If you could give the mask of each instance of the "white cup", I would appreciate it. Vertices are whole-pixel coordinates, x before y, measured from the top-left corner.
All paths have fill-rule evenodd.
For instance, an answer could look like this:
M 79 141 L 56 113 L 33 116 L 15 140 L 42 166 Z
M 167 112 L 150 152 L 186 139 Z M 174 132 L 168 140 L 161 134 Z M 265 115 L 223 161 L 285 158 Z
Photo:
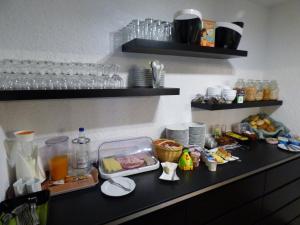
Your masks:
M 40 180 L 36 178 L 31 178 L 33 179 L 29 179 L 26 183 L 26 187 L 27 193 L 32 193 L 37 192 L 42 190 L 41 184 Z
M 26 194 L 26 190 L 25 183 L 23 179 L 18 179 L 13 185 L 14 192 L 16 197 L 21 196 Z

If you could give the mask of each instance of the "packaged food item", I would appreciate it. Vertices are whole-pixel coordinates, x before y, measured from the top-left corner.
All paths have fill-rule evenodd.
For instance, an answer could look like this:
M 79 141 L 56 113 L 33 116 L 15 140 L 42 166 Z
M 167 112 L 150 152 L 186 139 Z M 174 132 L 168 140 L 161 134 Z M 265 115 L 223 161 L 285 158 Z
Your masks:
M 235 139 L 239 141 L 246 142 L 244 141 L 249 141 L 249 138 L 232 132 L 227 132 L 226 135 Z
M 215 30 L 216 22 L 211 20 L 203 20 L 203 28 L 201 32 L 201 46 L 206 47 L 215 47 Z
M 257 90 L 254 82 L 252 81 L 254 80 L 249 80 L 246 85 L 245 90 L 245 100 L 248 101 L 255 101 L 256 99 L 256 94 Z
M 192 170 L 193 170 L 193 162 L 189 154 L 189 153 L 188 149 L 184 149 L 183 152 L 183 153 L 179 160 L 179 168 L 185 171 Z
M 222 136 L 216 139 L 216 140 L 219 146 L 230 145 L 235 143 L 237 142 L 233 139 L 227 136 Z

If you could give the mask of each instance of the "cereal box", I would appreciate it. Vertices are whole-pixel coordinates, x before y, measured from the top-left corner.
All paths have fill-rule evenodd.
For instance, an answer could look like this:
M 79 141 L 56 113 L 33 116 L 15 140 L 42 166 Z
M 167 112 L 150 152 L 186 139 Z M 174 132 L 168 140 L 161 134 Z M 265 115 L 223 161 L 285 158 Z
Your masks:
M 203 20 L 203 26 L 201 34 L 201 41 L 200 45 L 206 47 L 215 47 L 215 29 L 216 23 L 215 21 L 207 20 Z

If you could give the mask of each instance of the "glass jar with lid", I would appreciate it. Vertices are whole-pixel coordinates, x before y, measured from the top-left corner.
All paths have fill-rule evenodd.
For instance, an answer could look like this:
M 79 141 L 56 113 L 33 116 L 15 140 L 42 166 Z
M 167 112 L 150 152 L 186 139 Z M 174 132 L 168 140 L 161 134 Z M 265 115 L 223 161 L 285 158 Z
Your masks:
M 270 96 L 270 100 L 278 100 L 279 98 L 279 88 L 276 80 L 272 80 L 270 83 L 270 91 L 271 89 Z
M 245 83 L 243 79 L 238 79 L 238 80 L 235 85 L 235 88 L 234 88 L 237 92 L 237 103 L 244 103 L 245 93 Z
M 256 90 L 257 92 L 255 82 L 252 80 L 248 80 L 247 84 L 246 82 L 245 93 L 245 100 L 248 101 L 255 101 L 256 99 Z
M 256 80 L 255 82 L 256 90 L 256 101 L 260 101 L 263 100 L 263 84 L 260 80 Z
M 271 91 L 270 82 L 268 80 L 264 80 L 263 83 L 263 100 L 270 100 L 271 95 Z

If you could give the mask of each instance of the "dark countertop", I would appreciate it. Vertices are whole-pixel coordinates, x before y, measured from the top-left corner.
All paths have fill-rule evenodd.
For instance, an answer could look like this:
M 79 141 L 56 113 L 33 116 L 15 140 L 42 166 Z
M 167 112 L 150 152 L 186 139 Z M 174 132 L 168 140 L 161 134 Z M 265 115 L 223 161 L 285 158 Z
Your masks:
M 158 179 L 162 171 L 161 169 L 137 175 L 130 176 L 136 183 L 136 188 L 134 192 L 126 196 L 119 198 L 108 197 L 101 193 L 100 188 L 101 183 L 95 187 L 89 189 L 66 194 L 51 198 L 50 204 L 49 225 L 82 224 L 88 225 L 117 224 L 124 222 L 187 199 L 208 191 L 273 167 L 300 157 L 300 154 L 291 153 L 280 150 L 276 146 L 268 145 L 264 143 L 254 143 L 249 150 L 234 150 L 232 155 L 239 156 L 242 162 L 235 162 L 219 165 L 216 172 L 209 172 L 205 165 L 201 163 L 200 167 L 193 171 L 185 172 L 177 170 L 180 181 L 174 182 L 163 181 Z

